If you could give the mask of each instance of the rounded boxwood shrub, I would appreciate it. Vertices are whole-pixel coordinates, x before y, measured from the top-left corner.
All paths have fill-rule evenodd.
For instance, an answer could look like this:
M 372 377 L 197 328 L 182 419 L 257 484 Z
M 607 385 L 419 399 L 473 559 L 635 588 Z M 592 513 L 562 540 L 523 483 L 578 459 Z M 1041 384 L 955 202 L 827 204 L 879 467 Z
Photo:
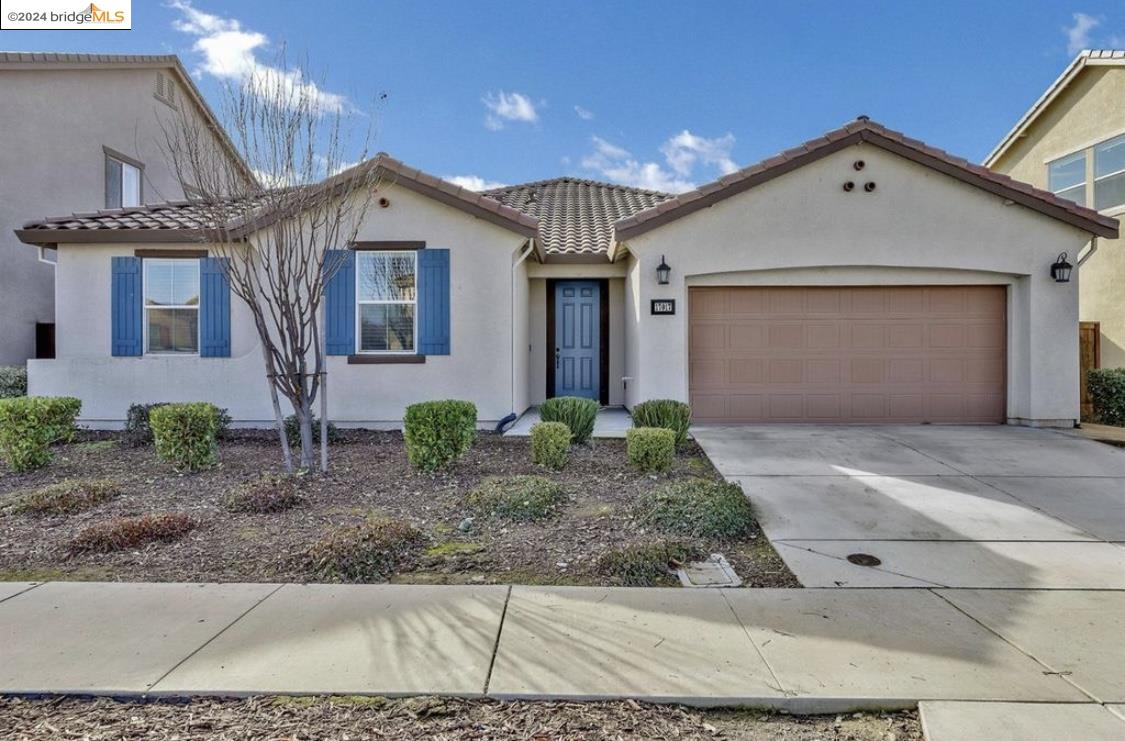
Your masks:
M 1094 369 L 1087 371 L 1087 390 L 1091 400 L 1095 419 L 1102 424 L 1117 426 L 1125 426 L 1125 368 L 1115 368 L 1111 369 Z
M 565 424 L 558 422 L 538 422 L 530 428 L 530 439 L 533 463 L 556 470 L 561 470 L 567 463 L 571 438 L 571 431 Z
M 0 366 L 0 398 L 12 398 L 26 395 L 28 386 L 27 377 L 27 371 L 25 367 L 17 366 Z
M 144 404 L 138 403 L 132 404 L 127 411 L 126 420 L 122 440 L 128 447 L 141 447 L 153 443 L 154 439 L 150 422 L 151 410 L 164 406 L 170 402 L 157 402 Z M 219 409 L 219 429 L 216 435 L 217 439 L 223 439 L 230 426 L 232 419 L 227 409 Z
M 596 567 L 598 574 L 609 578 L 614 584 L 625 586 L 636 586 L 640 587 L 657 586 L 668 582 L 672 569 L 677 568 L 688 562 L 704 558 L 706 554 L 700 548 L 689 545 L 665 541 L 639 544 L 610 549 L 599 557 Z
M 386 519 L 370 519 L 358 525 L 337 527 L 329 531 L 308 549 L 307 555 L 308 565 L 315 578 L 324 581 L 362 583 L 385 581 L 397 570 L 410 563 L 416 558 L 425 541 L 421 532 L 408 523 Z
M 13 470 L 22 472 L 42 467 L 52 460 L 50 445 L 58 440 L 71 440 L 75 429 L 75 420 L 81 408 L 81 401 L 72 397 L 25 397 L 0 399 L 0 455 Z
M 123 517 L 93 525 L 80 532 L 70 543 L 70 550 L 75 553 L 90 552 L 98 552 L 103 553 L 122 550 L 132 550 L 154 542 L 168 542 L 178 539 L 196 527 L 196 523 L 189 515 L 182 513 L 145 514 L 139 517 Z
M 404 420 L 404 437 L 408 459 L 413 466 L 425 471 L 432 471 L 452 463 L 470 449 L 476 437 L 477 408 L 470 401 L 442 400 L 417 403 L 407 407 Z
M 669 429 L 675 433 L 676 448 L 682 447 L 686 441 L 691 419 L 691 409 L 689 405 L 683 402 L 667 399 L 657 399 L 643 402 L 634 406 L 631 413 L 634 425 L 638 427 L 652 427 Z
M 674 463 L 676 446 L 674 431 L 665 428 L 649 427 L 634 427 L 626 431 L 628 460 L 633 466 L 648 473 L 668 471 Z
M 550 517 L 566 499 L 566 490 L 562 485 L 540 476 L 526 475 L 487 478 L 470 493 L 468 499 L 469 504 L 481 513 L 515 521 L 532 521 Z
M 754 520 L 751 507 L 740 487 L 735 484 L 695 478 L 663 484 L 641 495 L 636 506 L 636 515 L 639 524 L 665 532 L 698 537 L 731 538 L 743 535 L 752 527 Z
M 275 474 L 271 473 L 240 483 L 227 492 L 223 500 L 225 508 L 232 512 L 262 514 L 279 512 L 292 508 L 301 502 L 301 494 L 302 478 L 300 474 Z
M 121 494 L 123 489 L 116 481 L 105 479 L 69 479 L 17 495 L 7 509 L 11 512 L 42 515 L 56 515 L 69 514 L 92 508 Z
M 217 435 L 220 428 L 220 410 L 212 404 L 203 402 L 165 404 L 151 410 L 149 416 L 157 454 L 162 459 L 170 463 L 178 470 L 197 470 L 209 467 L 217 463 Z
M 571 430 L 573 443 L 582 444 L 588 441 L 592 435 L 599 406 L 595 400 L 578 397 L 555 397 L 542 403 L 539 408 L 539 414 L 541 422 L 560 422 L 564 424 Z

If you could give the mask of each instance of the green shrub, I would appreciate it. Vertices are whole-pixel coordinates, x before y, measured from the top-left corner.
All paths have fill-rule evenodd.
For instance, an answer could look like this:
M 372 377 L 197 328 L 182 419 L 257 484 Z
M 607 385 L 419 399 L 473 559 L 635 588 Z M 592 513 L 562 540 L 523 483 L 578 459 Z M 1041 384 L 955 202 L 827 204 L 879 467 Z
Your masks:
M 220 422 L 220 410 L 213 405 L 205 402 L 163 404 L 151 410 L 149 418 L 154 437 L 157 455 L 174 466 L 178 470 L 197 470 L 214 465 L 217 461 L 217 438 Z
M 19 366 L 0 366 L 0 398 L 12 398 L 26 395 L 28 386 L 27 379 L 27 371 L 25 367 Z
M 284 423 L 285 431 L 290 446 L 294 449 L 300 447 L 300 425 L 296 414 L 285 417 Z M 328 442 L 333 443 L 338 442 L 340 438 L 340 434 L 337 427 L 333 422 L 329 421 L 327 429 Z M 312 423 L 312 436 L 314 444 L 319 444 L 321 431 L 320 428 L 320 420 L 314 417 Z
M 566 490 L 562 485 L 540 476 L 523 475 L 487 478 L 470 493 L 468 499 L 469 504 L 481 513 L 516 521 L 531 521 L 543 519 L 553 514 L 566 499 Z
M 653 427 L 635 427 L 627 430 L 626 434 L 628 459 L 633 466 L 644 472 L 664 472 L 671 468 L 675 459 L 675 433 L 670 429 Z
M 638 523 L 665 532 L 698 537 L 729 538 L 744 535 L 753 525 L 754 520 L 750 504 L 738 485 L 695 478 L 667 483 L 643 494 L 638 500 L 636 511 Z
M 599 406 L 595 400 L 578 397 L 557 397 L 546 400 L 539 408 L 539 414 L 541 422 L 560 422 L 564 424 L 571 430 L 572 440 L 575 444 L 582 444 L 588 441 L 592 435 Z
M 24 397 L 0 399 L 0 454 L 14 471 L 26 471 L 41 467 L 50 462 L 53 457 L 49 447 L 54 441 L 71 439 L 74 433 L 74 421 L 81 409 L 81 401 L 71 397 Z
M 754 523 L 754 514 L 749 502 L 738 485 L 704 479 L 686 479 L 659 486 L 641 495 L 637 505 L 637 517 L 639 524 L 654 527 L 659 531 L 699 537 L 718 537 L 722 539 L 744 535 Z
M 1091 400 L 1095 420 L 1103 424 L 1118 426 L 1125 426 L 1125 368 L 1116 368 L 1112 369 L 1094 369 L 1087 371 L 1087 390 Z
M 413 562 L 424 543 L 424 537 L 418 529 L 405 522 L 382 519 L 371 519 L 359 525 L 338 527 L 331 530 L 309 548 L 307 555 L 308 565 L 315 578 L 322 581 L 363 583 L 385 581 L 397 570 Z
M 151 410 L 168 405 L 169 402 L 157 402 L 146 404 L 135 403 L 131 405 L 127 412 L 122 440 L 128 447 L 142 447 L 153 443 L 154 439 L 150 422 Z M 223 439 L 228 432 L 232 419 L 226 408 L 219 409 L 219 429 L 216 435 L 217 439 Z
M 70 514 L 91 508 L 122 494 L 121 486 L 115 481 L 104 479 L 68 479 L 61 482 L 45 486 L 16 496 L 13 503 L 7 509 L 12 512 L 43 515 L 54 514 Z
M 597 561 L 597 572 L 603 576 L 607 577 L 615 584 L 623 586 L 657 586 L 667 583 L 673 569 L 681 567 L 685 563 L 703 558 L 706 554 L 697 547 L 673 542 L 662 541 L 654 543 L 639 544 L 610 549 L 602 554 Z
M 676 448 L 682 447 L 686 441 L 691 421 L 691 409 L 689 405 L 683 402 L 667 399 L 657 399 L 643 402 L 634 406 L 632 412 L 633 423 L 637 427 L 648 427 L 663 428 L 671 430 L 675 433 Z
M 404 438 L 409 461 L 415 467 L 425 471 L 432 471 L 452 463 L 470 449 L 476 437 L 477 408 L 469 401 L 443 400 L 418 403 L 407 407 L 404 420 Z
M 70 543 L 70 550 L 75 553 L 90 552 L 103 553 L 122 550 L 132 550 L 154 542 L 168 542 L 178 539 L 196 527 L 196 522 L 188 515 L 181 513 L 143 515 L 139 517 L 119 518 L 90 526 L 79 533 Z
M 263 514 L 280 512 L 296 506 L 301 500 L 302 477 L 298 474 L 265 474 L 253 479 L 240 483 L 227 492 L 223 500 L 224 507 L 232 512 Z
M 567 463 L 571 438 L 571 431 L 565 424 L 558 422 L 541 422 L 532 426 L 530 430 L 530 439 L 533 463 L 556 470 L 561 470 Z

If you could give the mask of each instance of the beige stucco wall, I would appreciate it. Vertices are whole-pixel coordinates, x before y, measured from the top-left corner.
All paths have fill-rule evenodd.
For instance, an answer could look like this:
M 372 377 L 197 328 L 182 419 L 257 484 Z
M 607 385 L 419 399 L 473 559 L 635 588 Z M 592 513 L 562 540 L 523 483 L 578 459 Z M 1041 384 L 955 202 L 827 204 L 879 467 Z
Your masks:
M 1077 342 L 1078 280 L 1058 285 L 1049 278 L 1049 267 L 1058 251 L 1076 252 L 1089 240 L 1086 233 L 867 144 L 857 145 L 630 240 L 626 338 L 631 379 L 626 404 L 662 397 L 688 400 L 687 288 L 695 284 L 811 285 L 841 282 L 862 285 L 983 282 L 1009 285 L 1008 416 L 1012 421 L 1039 424 L 1068 424 L 1078 417 Z M 651 298 L 676 298 L 675 316 L 650 316 Z M 673 270 L 669 286 L 658 286 L 654 269 L 664 255 Z M 875 193 L 841 190 L 844 180 L 875 181 Z M 858 177 L 851 164 L 861 158 L 868 164 Z
M 339 423 L 372 426 L 396 426 L 408 404 L 431 399 L 456 398 L 475 401 L 482 424 L 493 423 L 513 411 L 513 403 L 526 405 L 525 390 L 516 387 L 527 375 L 513 375 L 515 343 L 526 345 L 523 332 L 512 321 L 513 302 L 522 302 L 522 290 L 513 291 L 523 277 L 513 273 L 515 258 L 527 238 L 399 187 L 380 189 L 391 201 L 389 209 L 371 208 L 359 232 L 358 240 L 423 240 L 428 247 L 451 249 L 451 356 L 428 356 L 424 364 L 390 365 L 352 365 L 343 357 L 329 357 L 329 416 Z M 228 359 L 185 357 L 114 358 L 110 356 L 110 257 L 131 254 L 138 248 L 169 248 L 169 244 L 133 244 L 100 245 L 61 245 L 58 272 L 58 360 L 29 362 L 31 394 L 74 395 L 83 399 L 82 420 L 89 424 L 111 426 L 120 422 L 132 402 L 206 400 L 228 408 L 236 421 L 253 425 L 272 419 L 258 340 L 247 309 L 237 297 L 232 297 L 232 357 Z
M 144 163 L 143 199 L 148 202 L 182 198 L 183 193 L 159 146 L 163 136 L 159 121 L 171 121 L 176 112 L 154 97 L 157 69 L 40 69 L 36 70 L 0 70 L 0 129 L 4 140 L 0 152 L 0 264 L 4 265 L 0 278 L 0 365 L 22 363 L 34 354 L 35 323 L 54 321 L 53 289 L 55 268 L 39 261 L 36 248 L 19 242 L 12 232 L 31 220 L 105 208 L 103 145 Z M 187 94 L 179 90 L 181 105 Z
M 991 167 L 1041 188 L 1047 188 L 1047 162 L 1125 133 L 1125 66 L 1092 66 L 1085 68 L 1032 124 Z M 1101 323 L 1102 367 L 1125 367 L 1125 291 L 1120 290 L 1125 274 L 1125 240 L 1098 238 L 1098 249 L 1083 266 L 1079 313 L 1081 321 L 1097 321 Z M 1105 212 L 1120 219 L 1125 213 L 1125 207 Z M 1092 161 L 1088 161 L 1088 181 L 1092 180 Z

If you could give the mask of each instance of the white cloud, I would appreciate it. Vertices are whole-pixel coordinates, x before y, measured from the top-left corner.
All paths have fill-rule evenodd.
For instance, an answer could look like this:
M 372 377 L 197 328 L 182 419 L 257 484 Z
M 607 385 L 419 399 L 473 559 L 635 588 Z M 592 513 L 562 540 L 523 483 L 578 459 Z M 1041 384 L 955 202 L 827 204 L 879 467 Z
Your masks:
M 1081 12 L 1073 14 L 1073 25 L 1062 28 L 1068 39 L 1067 48 L 1067 53 L 1073 55 L 1083 50 L 1091 47 L 1090 32 L 1100 24 L 1101 20 Z
M 342 112 L 350 107 L 346 96 L 321 89 L 314 81 L 306 79 L 299 69 L 283 69 L 261 62 L 256 55 L 270 43 L 265 35 L 244 28 L 238 20 L 219 16 L 196 9 L 189 0 L 170 0 L 168 6 L 181 12 L 181 17 L 173 21 L 173 28 L 196 38 L 192 49 L 202 56 L 200 70 L 215 77 L 238 83 L 255 76 L 268 90 L 280 85 L 292 100 L 311 99 L 325 112 Z
M 710 140 L 685 130 L 668 139 L 660 148 L 665 163 L 638 160 L 629 150 L 596 136 L 591 137 L 595 149 L 581 160 L 582 167 L 596 172 L 606 179 L 630 186 L 676 193 L 696 188 L 695 176 L 709 177 L 715 174 L 727 174 L 739 168 L 730 155 L 736 141 L 731 133 Z M 714 173 L 696 172 L 701 168 L 713 169 Z
M 574 110 L 576 114 L 580 119 L 589 121 L 595 119 L 595 114 L 591 111 L 579 105 L 575 105 Z
M 717 167 L 721 174 L 728 174 L 738 169 L 737 164 L 729 157 L 736 140 L 731 132 L 723 136 L 711 139 L 698 136 L 685 129 L 668 140 L 660 149 L 670 167 L 681 176 L 689 176 L 699 162 Z
M 533 123 L 538 121 L 538 113 L 535 105 L 529 97 L 517 92 L 508 93 L 501 91 L 495 94 L 489 93 L 482 98 L 482 102 L 485 106 L 488 112 L 485 119 L 485 127 L 491 130 L 501 130 L 508 121 Z
M 442 179 L 471 191 L 479 192 L 504 187 L 506 183 L 488 180 L 476 175 L 457 175 L 455 176 L 442 176 Z

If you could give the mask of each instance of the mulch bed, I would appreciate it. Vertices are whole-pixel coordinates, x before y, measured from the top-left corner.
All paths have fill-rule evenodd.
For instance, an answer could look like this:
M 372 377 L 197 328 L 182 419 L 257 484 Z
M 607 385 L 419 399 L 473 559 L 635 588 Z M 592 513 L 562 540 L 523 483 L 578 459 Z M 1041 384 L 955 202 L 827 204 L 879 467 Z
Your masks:
M 331 449 L 330 473 L 309 476 L 301 506 L 274 514 L 232 514 L 222 507 L 222 496 L 235 484 L 281 468 L 277 440 L 263 433 L 239 433 L 221 444 L 219 468 L 193 474 L 179 474 L 157 459 L 151 447 L 131 448 L 119 444 L 113 434 L 86 433 L 81 441 L 57 447 L 55 462 L 36 472 L 18 475 L 0 467 L 0 508 L 8 495 L 68 478 L 93 477 L 117 480 L 126 493 L 88 511 L 65 516 L 0 515 L 0 580 L 84 579 L 166 581 L 309 581 L 304 553 L 330 527 L 358 523 L 373 515 L 405 520 L 424 531 L 430 548 L 411 569 L 393 577 L 402 583 L 474 583 L 607 584 L 594 568 L 597 557 L 609 547 L 652 541 L 659 536 L 638 527 L 631 517 L 632 504 L 642 492 L 670 478 L 690 476 L 718 477 L 707 458 L 693 445 L 678 457 L 674 471 L 661 477 L 643 475 L 628 467 L 623 440 L 603 440 L 573 449 L 570 464 L 560 473 L 547 472 L 531 464 L 528 440 L 482 434 L 471 451 L 449 469 L 432 475 L 413 470 L 407 462 L 401 435 L 396 432 L 348 431 Z M 464 497 L 484 477 L 519 473 L 547 475 L 566 485 L 570 499 L 559 515 L 541 523 L 515 523 L 477 517 L 468 533 L 459 532 L 458 525 L 472 513 Z M 112 518 L 181 511 L 198 520 L 198 526 L 179 541 L 108 554 L 71 554 L 66 546 L 81 529 Z M 799 586 L 762 534 L 755 533 L 735 543 L 697 541 L 708 552 L 723 552 L 748 586 Z
M 114 739 L 414 739 L 457 740 L 480 739 L 729 739 L 808 741 L 918 741 L 923 737 L 916 713 L 856 714 L 841 716 L 793 717 L 745 711 L 698 710 L 679 707 L 644 705 L 630 701 L 607 703 L 507 703 L 429 698 L 386 700 L 379 698 L 264 698 L 244 700 L 199 700 L 186 704 L 159 703 L 133 704 L 107 700 L 32 700 L 0 699 L 0 737 L 11 739 L 84 738 L 92 741 Z

